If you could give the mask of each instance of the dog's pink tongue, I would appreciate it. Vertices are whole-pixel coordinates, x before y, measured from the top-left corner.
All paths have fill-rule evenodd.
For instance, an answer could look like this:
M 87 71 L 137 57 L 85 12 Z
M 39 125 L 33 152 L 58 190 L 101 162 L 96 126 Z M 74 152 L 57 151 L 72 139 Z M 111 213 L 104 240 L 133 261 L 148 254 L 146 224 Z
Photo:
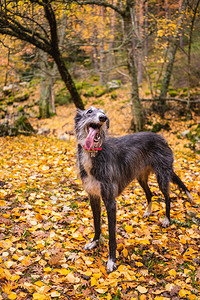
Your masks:
M 98 129 L 94 129 L 91 127 L 90 126 L 88 135 L 85 141 L 84 148 L 85 150 L 89 151 L 91 150 L 94 143 L 94 138 L 98 131 Z

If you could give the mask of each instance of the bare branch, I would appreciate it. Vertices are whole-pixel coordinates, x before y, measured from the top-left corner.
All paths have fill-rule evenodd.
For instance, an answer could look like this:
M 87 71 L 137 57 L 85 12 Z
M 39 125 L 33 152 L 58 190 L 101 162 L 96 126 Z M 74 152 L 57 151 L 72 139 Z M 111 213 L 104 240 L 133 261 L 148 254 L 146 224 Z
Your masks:
M 80 5 L 94 5 L 101 6 L 113 9 L 115 11 L 120 15 L 123 17 L 125 13 L 121 8 L 120 10 L 120 7 L 114 5 L 104 0 L 79 0 L 76 2 Z
M 166 98 L 161 100 L 170 101 L 174 101 L 178 102 L 187 103 L 188 101 L 187 99 L 173 98 Z M 152 98 L 154 99 L 150 98 L 142 98 L 144 99 L 139 99 L 144 102 L 147 101 L 153 102 L 153 101 L 157 102 L 155 101 L 160 101 L 160 98 Z M 200 103 L 200 100 L 191 100 L 190 103 Z
M 21 40 L 23 40 L 30 43 L 46 52 L 51 53 L 51 46 L 50 48 L 48 44 L 45 44 L 34 37 L 35 36 L 30 36 L 30 35 L 24 32 L 22 32 L 16 28 L 4 28 L 0 27 L 0 33 L 3 34 L 9 35 L 17 38 Z

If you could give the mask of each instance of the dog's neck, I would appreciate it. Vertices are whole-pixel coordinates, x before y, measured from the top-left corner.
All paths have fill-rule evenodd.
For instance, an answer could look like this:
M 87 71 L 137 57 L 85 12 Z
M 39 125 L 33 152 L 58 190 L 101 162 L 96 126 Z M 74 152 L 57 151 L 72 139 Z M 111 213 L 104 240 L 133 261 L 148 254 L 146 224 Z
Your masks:
M 97 147 L 99 148 L 92 148 L 94 149 L 89 151 L 84 149 L 84 151 L 88 152 L 90 155 L 90 157 L 96 157 L 97 153 L 102 150 L 102 147 Z
M 84 150 L 86 152 L 90 154 L 90 157 L 95 157 L 98 153 L 98 152 L 102 150 L 102 143 L 99 144 L 99 142 L 95 143 L 95 141 L 93 147 L 91 150 L 84 149 L 86 148 L 82 145 L 82 147 Z

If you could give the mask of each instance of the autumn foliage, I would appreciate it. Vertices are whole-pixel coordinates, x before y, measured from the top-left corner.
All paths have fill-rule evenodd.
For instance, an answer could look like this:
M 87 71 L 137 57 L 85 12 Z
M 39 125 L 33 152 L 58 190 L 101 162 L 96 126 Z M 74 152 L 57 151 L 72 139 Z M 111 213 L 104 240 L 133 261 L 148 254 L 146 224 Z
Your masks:
M 6 137 L 0 139 L 1 152 L 0 157 L 0 209 L 0 299 L 132 299 L 154 299 L 158 300 L 171 299 L 198 299 L 200 284 L 200 240 L 199 156 L 187 147 L 187 139 L 177 139 L 177 133 L 194 124 L 194 120 L 186 121 L 178 121 L 172 120 L 170 124 L 172 130 L 162 132 L 173 149 L 175 156 L 175 162 L 174 166 L 177 173 L 186 184 L 195 199 L 192 203 L 188 201 L 184 193 L 180 192 L 173 184 L 171 190 L 172 207 L 171 212 L 172 224 L 168 229 L 161 228 L 161 221 L 164 215 L 164 204 L 163 197 L 158 188 L 155 178 L 151 176 L 150 185 L 153 195 L 153 214 L 147 219 L 142 218 L 146 203 L 144 192 L 137 183 L 133 182 L 117 200 L 118 205 L 117 216 L 117 250 L 118 270 L 108 275 L 105 268 L 108 254 L 108 236 L 106 212 L 104 206 L 102 212 L 102 242 L 99 248 L 88 252 L 82 250 L 84 244 L 93 237 L 93 220 L 87 196 L 76 174 L 76 149 L 75 140 L 72 135 L 68 136 L 67 141 L 61 141 L 54 135 L 29 137 L 21 136 L 12 138 Z M 123 106 L 122 102 L 112 104 L 108 101 L 107 108 L 111 122 L 111 132 L 115 134 L 125 134 L 128 129 L 129 106 Z M 62 115 L 67 115 L 68 129 L 73 128 L 74 108 L 70 106 L 66 109 L 58 109 L 58 115 L 45 123 L 52 129 L 56 127 L 61 129 L 66 120 Z M 44 121 L 40 121 L 40 126 L 44 125 Z

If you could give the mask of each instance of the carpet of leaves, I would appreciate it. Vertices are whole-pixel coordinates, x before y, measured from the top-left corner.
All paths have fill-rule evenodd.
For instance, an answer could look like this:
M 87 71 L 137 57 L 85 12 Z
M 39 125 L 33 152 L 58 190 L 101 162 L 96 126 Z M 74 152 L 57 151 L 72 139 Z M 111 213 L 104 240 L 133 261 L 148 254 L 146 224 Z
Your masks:
M 175 156 L 175 168 L 176 172 L 186 184 L 194 197 L 194 201 L 190 203 L 184 193 L 178 190 L 175 184 L 171 186 L 172 207 L 171 212 L 172 224 L 168 229 L 162 229 L 161 224 L 165 208 L 163 197 L 159 191 L 155 178 L 151 177 L 150 184 L 153 195 L 153 214 L 147 219 L 142 218 L 146 205 L 144 193 L 137 183 L 133 182 L 117 200 L 118 205 L 117 218 L 117 253 L 118 269 L 110 275 L 106 274 L 106 264 L 108 253 L 108 239 L 107 220 L 105 208 L 102 209 L 102 241 L 99 248 L 88 252 L 82 250 L 85 243 L 93 237 L 93 220 L 87 196 L 81 186 L 76 174 L 76 167 L 75 142 L 73 138 L 69 141 L 61 141 L 52 136 L 45 137 L 37 136 L 30 137 L 0 138 L 0 173 L 0 299 L 136 299 L 153 299 L 157 300 L 170 299 L 200 299 L 200 201 L 199 197 L 200 175 L 200 157 L 188 148 L 184 148 L 185 140 L 177 140 L 176 135 L 170 132 L 164 134 L 173 148 Z

